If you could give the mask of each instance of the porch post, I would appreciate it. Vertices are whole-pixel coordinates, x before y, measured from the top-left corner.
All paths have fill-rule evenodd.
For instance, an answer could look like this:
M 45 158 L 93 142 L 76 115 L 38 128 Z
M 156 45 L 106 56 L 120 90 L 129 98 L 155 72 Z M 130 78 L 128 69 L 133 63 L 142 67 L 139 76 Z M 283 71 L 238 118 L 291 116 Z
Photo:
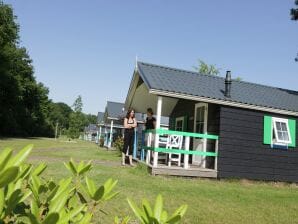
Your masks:
M 160 127 L 161 114 L 162 104 L 162 96 L 158 96 L 157 103 L 156 121 L 156 129 L 159 129 Z M 153 167 L 157 167 L 158 159 L 158 152 L 154 152 L 153 165 Z M 159 134 L 156 133 L 155 136 L 155 140 L 154 138 L 155 142 L 154 147 L 157 148 L 159 147 Z
M 184 169 L 188 169 L 189 167 L 189 156 L 188 154 L 184 154 Z M 186 151 L 189 151 L 190 139 L 189 135 L 188 137 L 187 135 L 185 138 L 185 146 L 184 146 Z
M 134 130 L 134 143 L 133 148 L 134 146 L 133 153 L 133 158 L 137 158 L 137 147 L 138 145 L 137 138 L 138 140 L 137 136 L 138 138 L 137 133 L 138 133 L 137 130 L 137 126 Z
M 102 127 L 100 125 L 99 130 L 99 136 L 98 143 L 100 147 L 100 141 L 101 137 Z
M 109 149 L 112 145 L 113 133 L 113 120 L 111 120 L 110 134 L 110 137 L 108 147 Z
M 96 136 L 96 144 L 98 144 L 99 140 L 98 142 L 99 136 L 99 131 L 97 129 Z
M 218 165 L 217 167 L 218 163 L 217 165 L 218 162 L 218 156 L 216 156 L 215 159 L 214 170 L 218 171 L 217 170 Z M 218 140 L 216 140 L 215 145 L 215 153 L 219 154 L 218 153 Z

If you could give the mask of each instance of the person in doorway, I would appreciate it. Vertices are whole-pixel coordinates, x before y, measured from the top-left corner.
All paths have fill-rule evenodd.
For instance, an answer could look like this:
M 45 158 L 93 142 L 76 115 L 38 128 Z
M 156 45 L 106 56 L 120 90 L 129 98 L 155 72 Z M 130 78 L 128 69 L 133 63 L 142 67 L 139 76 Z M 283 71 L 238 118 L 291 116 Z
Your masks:
M 145 123 L 145 129 L 147 130 L 151 129 L 155 129 L 156 125 L 156 120 L 153 116 L 153 112 L 152 108 L 148 108 L 147 111 L 147 117 Z
M 125 163 L 126 154 L 128 154 L 129 158 L 129 164 L 132 166 L 134 166 L 132 162 L 132 157 L 134 141 L 134 130 L 137 125 L 137 120 L 136 122 L 134 111 L 133 109 L 129 109 L 127 112 L 126 116 L 124 119 L 124 126 L 125 130 L 124 135 L 124 144 L 122 152 L 122 164 L 124 167 Z

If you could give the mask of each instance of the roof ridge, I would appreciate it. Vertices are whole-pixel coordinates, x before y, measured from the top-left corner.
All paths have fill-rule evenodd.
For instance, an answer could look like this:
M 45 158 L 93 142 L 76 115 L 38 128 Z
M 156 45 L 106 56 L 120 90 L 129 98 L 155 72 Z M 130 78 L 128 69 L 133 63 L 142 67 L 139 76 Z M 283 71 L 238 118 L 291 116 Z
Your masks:
M 186 70 L 185 69 L 175 68 L 167 66 L 160 65 L 144 62 L 138 61 L 138 63 L 141 63 L 146 65 L 158 67 L 166 69 L 168 69 L 180 72 L 184 72 L 193 74 L 203 76 L 207 76 L 213 78 L 224 79 L 224 77 L 219 76 L 215 75 L 203 74 L 198 72 Z
M 125 104 L 123 103 L 113 101 L 107 101 L 107 103 L 112 103 Z

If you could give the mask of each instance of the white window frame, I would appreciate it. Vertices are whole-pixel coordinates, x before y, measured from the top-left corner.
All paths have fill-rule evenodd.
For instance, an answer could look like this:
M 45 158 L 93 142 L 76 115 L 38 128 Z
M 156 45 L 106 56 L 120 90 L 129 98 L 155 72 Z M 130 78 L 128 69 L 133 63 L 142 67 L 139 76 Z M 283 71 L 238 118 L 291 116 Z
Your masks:
M 290 131 L 288 123 L 288 119 L 287 119 L 272 117 L 272 121 L 273 123 L 272 127 L 275 135 L 275 139 L 273 139 L 273 134 L 272 136 L 272 140 L 273 144 L 286 145 L 291 144 L 292 142 L 291 138 Z M 288 141 L 281 139 L 279 139 L 277 127 L 276 122 L 284 123 L 286 124 L 287 132 L 289 140 Z

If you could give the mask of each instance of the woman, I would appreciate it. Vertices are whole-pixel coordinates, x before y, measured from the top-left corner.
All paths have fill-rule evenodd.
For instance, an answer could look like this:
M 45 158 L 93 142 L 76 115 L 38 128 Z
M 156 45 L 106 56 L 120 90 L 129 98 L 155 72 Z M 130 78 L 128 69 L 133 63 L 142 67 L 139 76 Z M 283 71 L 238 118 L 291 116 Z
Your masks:
M 124 145 L 122 153 L 122 164 L 124 167 L 125 163 L 125 157 L 127 152 L 128 152 L 129 158 L 129 164 L 132 166 L 134 166 L 132 162 L 132 158 L 134 139 L 134 130 L 137 125 L 137 122 L 134 115 L 134 111 L 133 109 L 129 109 L 126 116 L 124 120 L 124 126 L 125 130 L 124 135 Z
M 147 130 L 151 129 L 155 129 L 156 124 L 156 120 L 153 116 L 153 112 L 152 108 L 148 108 L 147 111 L 147 116 L 145 124 L 145 129 Z

